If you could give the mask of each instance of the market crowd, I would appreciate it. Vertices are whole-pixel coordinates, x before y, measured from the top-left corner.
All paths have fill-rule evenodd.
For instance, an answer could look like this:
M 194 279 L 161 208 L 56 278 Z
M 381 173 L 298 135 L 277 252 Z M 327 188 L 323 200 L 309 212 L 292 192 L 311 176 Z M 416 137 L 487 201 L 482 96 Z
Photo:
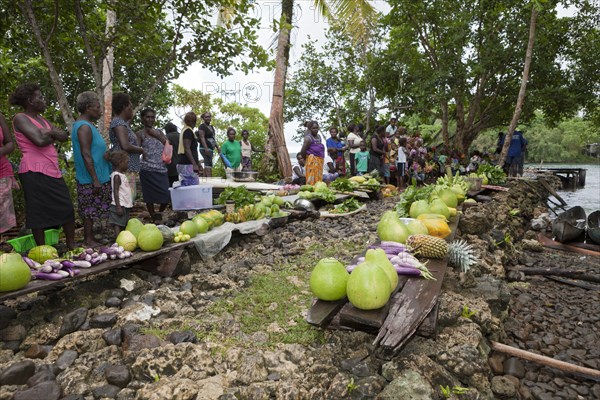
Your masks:
M 201 176 L 211 177 L 215 158 L 221 159 L 228 173 L 252 170 L 251 154 L 259 151 L 250 141 L 248 130 L 241 130 L 241 140 L 236 140 L 237 131 L 232 127 L 227 128 L 227 138 L 219 147 L 210 111 L 199 117 L 193 112 L 185 113 L 181 129 L 169 122 L 162 130 L 156 128 L 156 111 L 145 107 L 140 113 L 142 128 L 135 133 L 130 125 L 134 116 L 130 95 L 116 92 L 112 99 L 112 114 L 107 143 L 95 124 L 102 114 L 100 100 L 95 92 L 87 91 L 77 95 L 76 106 L 79 117 L 73 124 L 70 134 L 53 125 L 43 117 L 47 105 L 39 85 L 29 83 L 18 86 L 9 99 L 10 104 L 23 109 L 12 118 L 12 134 L 4 115 L 0 117 L 0 235 L 16 225 L 12 190 L 23 189 L 26 218 L 25 227 L 31 230 L 37 245 L 45 242 L 45 229 L 62 226 L 68 247 L 75 248 L 75 217 L 74 206 L 59 164 L 58 148 L 70 139 L 75 171 L 78 214 L 83 222 L 85 246 L 92 247 L 98 245 L 94 242 L 93 225 L 95 220 L 109 221 L 116 234 L 125 227 L 136 198 L 139 180 L 143 199 L 152 220 L 158 220 L 170 201 L 170 187 L 197 185 Z M 368 135 L 362 124 L 350 124 L 344 133 L 334 127 L 328 128 L 329 138 L 324 138 L 317 121 L 306 122 L 304 140 L 293 169 L 292 184 L 313 184 L 319 181 L 330 182 L 341 176 L 372 174 L 375 170 L 386 184 L 395 184 L 400 190 L 410 181 L 425 183 L 444 173 L 449 168 L 454 172 L 476 171 L 479 164 L 490 162 L 490 154 L 474 151 L 465 169 L 465 156 L 455 151 L 425 147 L 419 131 L 409 133 L 405 127 L 399 127 L 395 117 L 385 124 L 379 125 Z M 514 133 L 508 154 L 508 172 L 514 176 L 522 174 L 527 142 L 519 131 Z M 21 154 L 17 180 L 7 156 L 18 148 Z M 499 133 L 496 154 L 501 151 L 505 134 Z
M 152 220 L 157 220 L 170 202 L 169 189 L 174 186 L 198 184 L 200 175 L 211 178 L 214 157 L 222 159 L 228 173 L 252 169 L 251 154 L 260 151 L 251 144 L 248 130 L 243 130 L 241 140 L 235 140 L 236 130 L 230 126 L 227 131 L 227 140 L 219 146 L 217 142 L 211 112 L 206 112 L 200 116 L 201 123 L 195 131 L 199 119 L 194 112 L 185 114 L 181 130 L 172 123 L 167 123 L 163 130 L 156 128 L 156 111 L 145 107 L 140 113 L 143 128 L 135 133 L 130 125 L 134 115 L 130 96 L 125 93 L 114 93 L 112 100 L 112 119 L 110 123 L 108 144 L 95 125 L 102 114 L 100 100 L 95 92 L 87 91 L 77 95 L 76 108 L 79 116 L 73 125 L 70 134 L 52 124 L 42 116 L 48 106 L 38 84 L 27 83 L 19 86 L 10 96 L 9 103 L 22 109 L 13 117 L 11 130 L 4 116 L 0 115 L 0 235 L 16 225 L 12 190 L 23 189 L 26 219 L 25 227 L 31 230 L 37 245 L 45 243 L 45 230 L 52 227 L 62 227 L 65 234 L 67 246 L 71 249 L 75 247 L 75 208 L 59 164 L 59 148 L 70 139 L 75 175 L 78 213 L 83 222 L 85 246 L 91 247 L 99 245 L 94 241 L 93 226 L 95 220 L 108 221 L 114 228 L 116 234 L 126 226 L 130 212 L 138 195 L 137 190 L 139 180 L 143 199 Z M 21 155 L 16 175 L 7 156 L 18 149 Z
M 328 128 L 329 138 L 324 138 L 317 121 L 309 121 L 305 123 L 306 130 L 302 147 L 298 154 L 293 170 L 293 184 L 313 184 L 318 181 L 330 182 L 338 177 L 362 175 L 376 171 L 386 184 L 393 184 L 401 190 L 409 182 L 428 183 L 445 173 L 448 167 L 454 175 L 457 171 L 464 173 L 477 171 L 480 164 L 493 163 L 494 155 L 474 150 L 469 158 L 455 150 L 447 150 L 441 147 L 426 147 L 418 130 L 409 133 L 406 127 L 400 127 L 396 118 L 391 118 L 387 123 L 376 126 L 370 136 L 364 129 L 363 124 L 352 124 L 347 127 L 346 132 L 340 132 L 337 127 Z M 522 176 L 527 143 L 521 132 L 515 131 L 509 147 L 506 169 L 510 176 Z M 494 154 L 500 154 L 505 138 L 505 133 L 499 132 L 497 148 Z

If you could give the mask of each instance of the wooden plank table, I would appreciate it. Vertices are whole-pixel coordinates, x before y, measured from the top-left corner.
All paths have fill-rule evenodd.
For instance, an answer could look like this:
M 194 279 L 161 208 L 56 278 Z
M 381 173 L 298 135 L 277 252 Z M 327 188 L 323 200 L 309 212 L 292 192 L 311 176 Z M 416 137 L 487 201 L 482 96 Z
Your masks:
M 182 243 L 175 243 L 167 245 L 158 250 L 151 252 L 135 251 L 131 257 L 123 259 L 109 260 L 90 268 L 80 268 L 80 274 L 73 277 L 65 278 L 57 281 L 41 280 L 32 280 L 28 285 L 21 289 L 14 291 L 4 293 L 0 293 L 0 303 L 8 299 L 14 298 L 28 294 L 40 291 L 63 286 L 63 285 L 113 269 L 122 268 L 168 253 L 175 250 L 183 249 L 194 244 L 190 241 Z
M 448 262 L 446 257 L 445 259 L 430 259 L 426 265 L 436 280 L 430 280 L 410 278 L 402 290 L 395 295 L 392 300 L 393 304 L 387 317 L 374 342 L 381 347 L 384 352 L 391 353 L 398 351 L 409 340 L 432 311 L 436 305 L 442 285 Z M 459 214 L 450 225 L 451 233 L 446 239 L 449 243 L 455 237 L 459 219 Z

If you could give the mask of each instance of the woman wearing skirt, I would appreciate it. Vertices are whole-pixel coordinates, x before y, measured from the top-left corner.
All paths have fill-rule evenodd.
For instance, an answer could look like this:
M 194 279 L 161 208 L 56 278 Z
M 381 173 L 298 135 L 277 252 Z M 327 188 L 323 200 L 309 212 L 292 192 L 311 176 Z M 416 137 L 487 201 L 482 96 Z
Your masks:
M 13 127 L 16 141 L 23 155 L 21 161 L 19 169 L 19 177 L 25 194 L 26 227 L 31 229 L 37 245 L 45 244 L 45 229 L 57 226 L 62 226 L 64 230 L 68 249 L 75 249 L 74 230 L 74 210 L 69 191 L 61 173 L 58 162 L 58 152 L 54 146 L 54 142 L 64 142 L 68 140 L 68 134 L 52 125 L 40 115 L 46 110 L 46 103 L 38 84 L 23 84 L 16 89 L 9 99 L 10 104 L 21 106 L 24 112 L 16 115 L 13 119 Z
M 162 159 L 162 154 L 167 138 L 162 132 L 154 128 L 156 112 L 151 108 L 147 108 L 141 111 L 141 118 L 145 128 L 137 133 L 139 140 L 147 156 L 140 161 L 140 178 L 142 189 L 143 199 L 146 204 L 150 217 L 153 221 L 161 219 L 161 216 L 157 215 L 155 211 L 155 204 L 160 204 L 159 212 L 163 212 L 170 200 L 169 189 L 169 181 L 167 169 Z

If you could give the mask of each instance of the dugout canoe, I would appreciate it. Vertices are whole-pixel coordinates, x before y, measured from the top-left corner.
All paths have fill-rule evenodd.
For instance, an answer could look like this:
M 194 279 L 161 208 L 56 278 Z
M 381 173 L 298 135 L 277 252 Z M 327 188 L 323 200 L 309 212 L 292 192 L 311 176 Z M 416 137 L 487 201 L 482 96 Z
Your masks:
M 590 239 L 595 243 L 600 244 L 600 210 L 596 210 L 589 215 L 587 221 L 587 232 Z
M 584 209 L 579 206 L 575 206 L 558 215 L 556 219 L 552 223 L 552 232 L 556 241 L 563 243 L 572 241 L 580 237 L 585 232 L 586 222 L 586 214 Z

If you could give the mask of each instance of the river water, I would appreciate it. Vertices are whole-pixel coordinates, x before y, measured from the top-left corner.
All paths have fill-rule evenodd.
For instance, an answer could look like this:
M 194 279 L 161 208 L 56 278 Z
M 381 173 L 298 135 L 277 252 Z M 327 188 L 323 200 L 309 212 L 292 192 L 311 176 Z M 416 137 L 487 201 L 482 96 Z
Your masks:
M 569 191 L 561 190 L 556 192 L 567 202 L 568 207 L 579 206 L 583 207 L 588 215 L 593 211 L 600 209 L 600 161 L 595 164 L 544 164 L 543 168 L 580 168 L 587 169 L 586 176 L 586 183 L 584 188 Z M 530 164 L 525 167 L 538 167 L 540 165 Z

